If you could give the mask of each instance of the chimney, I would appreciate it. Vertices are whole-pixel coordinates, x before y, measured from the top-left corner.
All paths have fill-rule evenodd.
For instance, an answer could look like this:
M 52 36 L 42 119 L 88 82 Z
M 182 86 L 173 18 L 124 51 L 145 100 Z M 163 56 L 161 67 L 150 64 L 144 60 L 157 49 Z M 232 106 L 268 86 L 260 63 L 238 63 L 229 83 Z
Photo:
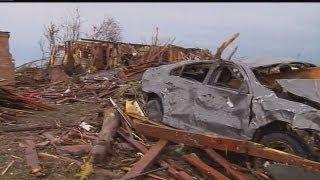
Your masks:
M 14 64 L 12 60 L 12 56 L 10 52 L 9 45 L 9 40 L 10 34 L 11 33 L 7 32 L 0 31 L 0 86 L 3 85 L 14 84 L 15 80 L 15 68 Z

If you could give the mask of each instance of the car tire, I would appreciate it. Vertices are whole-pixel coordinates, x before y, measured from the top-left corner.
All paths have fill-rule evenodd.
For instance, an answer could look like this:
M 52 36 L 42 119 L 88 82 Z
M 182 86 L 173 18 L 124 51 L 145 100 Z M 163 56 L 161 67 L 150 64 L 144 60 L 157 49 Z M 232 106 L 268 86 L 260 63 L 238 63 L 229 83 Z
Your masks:
M 262 144 L 266 146 L 293 154 L 306 158 L 307 158 L 309 153 L 308 153 L 303 144 L 303 143 L 298 140 L 292 135 L 285 133 L 272 133 L 270 134 L 264 135 L 260 141 L 260 144 Z
M 306 148 L 304 144 L 304 143 L 299 140 L 298 140 L 296 136 L 292 134 L 284 132 L 273 132 L 275 133 L 270 133 L 265 135 L 260 139 L 259 143 L 264 145 L 267 147 L 273 148 L 279 150 L 292 154 L 305 158 L 309 158 L 310 154 Z M 254 158 L 254 163 L 255 169 L 261 170 L 265 164 L 266 162 L 271 163 L 273 163 L 268 160 L 266 160 L 259 158 Z
M 146 105 L 146 112 L 149 118 L 154 121 L 158 122 L 162 122 L 163 115 L 163 111 L 162 104 L 160 98 L 156 97 L 154 98 L 153 98 L 149 100 L 148 101 Z

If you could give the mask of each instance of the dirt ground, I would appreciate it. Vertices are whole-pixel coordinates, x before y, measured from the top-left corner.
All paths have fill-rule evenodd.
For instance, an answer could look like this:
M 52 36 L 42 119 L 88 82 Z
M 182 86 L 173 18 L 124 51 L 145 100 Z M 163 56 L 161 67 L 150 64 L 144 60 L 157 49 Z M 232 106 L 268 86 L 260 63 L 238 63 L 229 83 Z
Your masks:
M 61 129 L 40 130 L 34 131 L 12 132 L 7 133 L 3 132 L 0 135 L 0 169 L 1 173 L 12 160 L 16 161 L 5 174 L 0 177 L 0 179 L 35 179 L 36 177 L 30 174 L 30 169 L 26 164 L 25 160 L 24 149 L 18 145 L 26 139 L 32 139 L 37 144 L 47 140 L 38 135 L 48 130 L 55 135 L 60 135 L 71 128 L 59 128 Z M 93 122 L 97 117 L 99 110 L 99 105 L 94 104 L 76 103 L 64 104 L 60 105 L 48 104 L 58 109 L 54 111 L 33 111 L 35 114 L 20 118 L 14 127 L 26 127 L 44 125 L 53 125 L 60 124 L 63 126 L 80 124 L 81 120 L 88 123 Z M 72 176 L 79 170 L 79 167 L 62 160 L 39 156 L 40 162 L 44 169 L 45 176 L 41 179 L 76 179 Z M 39 148 L 37 148 L 38 152 L 43 152 L 51 154 L 56 154 L 55 149 L 50 145 Z M 8 127 L 1 126 L 1 129 Z M 81 157 L 77 159 L 81 161 Z
M 71 180 L 80 178 L 75 176 L 80 170 L 80 165 L 71 160 L 76 160 L 83 162 L 82 157 L 85 157 L 89 154 L 84 154 L 77 156 L 74 155 L 62 154 L 52 144 L 39 145 L 49 140 L 40 135 L 45 132 L 49 132 L 56 137 L 61 137 L 74 129 L 81 131 L 79 124 L 83 121 L 95 127 L 91 135 L 97 135 L 100 129 L 102 121 L 99 117 L 100 112 L 108 105 L 75 102 L 75 103 L 57 105 L 49 102 L 45 103 L 57 109 L 53 111 L 32 111 L 34 114 L 19 118 L 16 124 L 12 125 L 0 126 L 0 174 L 4 171 L 10 162 L 14 161 L 13 165 L 8 169 L 4 175 L 0 175 L 0 179 L 44 179 L 57 180 L 66 179 Z M 130 167 L 141 158 L 142 154 L 120 137 L 116 135 L 112 147 L 112 151 L 106 159 L 105 163 L 98 165 L 102 168 L 107 169 L 121 176 L 125 174 Z M 202 160 L 207 163 L 223 172 L 225 171 L 209 158 L 204 151 L 197 149 L 182 147 L 176 144 L 169 143 L 158 158 L 163 159 L 171 159 L 181 168 L 198 179 L 211 179 L 204 176 L 184 160 L 183 156 L 192 152 L 199 154 Z M 27 166 L 24 149 L 21 145 L 26 139 L 31 139 L 37 145 L 36 147 L 39 158 L 40 164 L 43 169 L 43 176 L 36 176 L 30 173 L 30 167 Z M 12 132 L 3 132 L 3 129 L 39 126 L 46 126 L 50 125 L 55 126 L 61 126 L 61 128 L 43 130 Z M 79 144 L 92 144 L 93 141 L 85 141 L 79 138 L 67 140 L 70 145 Z M 160 171 L 153 174 L 168 179 L 174 179 L 165 171 Z M 111 179 L 98 173 L 95 173 L 89 176 L 89 179 Z M 54 156 L 72 158 L 68 160 L 62 158 L 57 158 L 41 155 L 41 153 L 46 153 Z M 240 160 L 244 158 L 237 155 L 232 158 L 232 154 L 229 154 L 230 160 Z M 159 168 L 155 163 L 149 169 L 154 169 Z M 144 177 L 142 179 L 154 179 L 156 178 Z M 73 128 L 69 125 L 75 125 Z
M 37 151 L 44 175 L 36 177 L 36 176 L 30 173 L 30 168 L 26 164 L 24 148 L 18 145 L 28 139 L 34 140 L 35 145 L 46 141 L 48 140 L 40 135 L 45 132 L 50 132 L 56 137 L 60 137 L 74 127 L 64 127 L 70 125 L 79 125 L 83 120 L 97 128 L 96 132 L 99 132 L 99 120 L 98 115 L 101 110 L 101 105 L 97 104 L 79 103 L 64 104 L 58 105 L 47 103 L 49 105 L 57 109 L 54 111 L 32 111 L 34 114 L 19 118 L 18 122 L 10 128 L 15 127 L 28 127 L 46 125 L 55 125 L 60 124 L 63 128 L 44 130 L 13 132 L 1 132 L 0 137 L 0 173 L 3 172 L 10 162 L 14 161 L 13 165 L 8 169 L 4 175 L 0 175 L 0 179 L 48 179 L 52 180 L 57 179 L 79 179 L 79 177 L 74 176 L 79 172 L 80 166 L 73 162 L 63 159 L 58 159 L 40 155 L 41 153 L 45 153 L 57 156 L 62 156 L 84 162 L 81 156 L 62 155 L 50 144 L 42 146 L 37 146 Z M 125 141 L 116 135 L 112 155 L 106 158 L 106 163 L 101 164 L 101 167 L 112 171 L 121 175 L 124 175 L 126 171 L 124 167 L 128 167 L 132 164 L 140 159 L 142 154 L 132 147 L 119 147 Z M 159 158 L 165 158 L 169 157 L 175 160 L 183 167 L 192 172 L 195 170 L 189 165 L 182 161 L 182 156 L 186 153 L 181 151 L 179 145 L 171 144 L 165 148 L 162 154 Z M 91 174 L 88 179 L 111 179 L 99 174 Z M 167 179 L 174 179 L 167 174 L 167 172 L 164 171 L 155 173 Z M 8 126 L 1 126 L 0 131 L 10 127 Z M 71 144 L 78 143 L 79 140 L 74 140 Z M 155 166 L 151 166 L 150 169 L 159 168 Z M 151 179 L 146 177 L 143 179 Z

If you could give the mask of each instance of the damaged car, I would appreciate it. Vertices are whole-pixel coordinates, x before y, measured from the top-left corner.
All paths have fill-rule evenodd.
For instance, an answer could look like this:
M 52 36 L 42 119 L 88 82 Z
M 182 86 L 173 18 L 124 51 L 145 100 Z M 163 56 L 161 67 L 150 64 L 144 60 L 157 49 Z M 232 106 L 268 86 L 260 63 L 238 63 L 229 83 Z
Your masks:
M 189 60 L 148 69 L 142 76 L 142 89 L 147 98 L 147 113 L 150 119 L 160 122 L 173 127 L 200 133 L 210 133 L 243 140 L 248 140 L 260 143 L 272 148 L 301 156 L 309 159 L 318 160 L 318 154 L 317 150 L 320 146 L 320 72 L 320 68 L 313 64 L 304 62 L 276 60 L 272 59 L 255 63 L 246 63 L 250 60 L 243 59 L 234 61 L 224 60 Z M 271 61 L 275 62 L 266 64 Z

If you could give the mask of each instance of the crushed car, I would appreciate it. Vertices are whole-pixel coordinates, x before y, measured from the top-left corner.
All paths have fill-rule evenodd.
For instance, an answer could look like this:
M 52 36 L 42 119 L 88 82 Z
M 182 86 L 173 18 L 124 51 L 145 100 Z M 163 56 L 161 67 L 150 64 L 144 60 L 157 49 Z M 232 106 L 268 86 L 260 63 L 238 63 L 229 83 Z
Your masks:
M 255 63 L 247 63 L 251 60 L 246 59 L 232 60 L 189 60 L 148 69 L 142 76 L 142 89 L 147 99 L 146 110 L 150 119 L 157 121 L 176 128 L 201 133 L 210 133 L 243 140 L 248 140 L 260 143 L 272 148 L 287 152 L 318 161 L 319 157 L 317 151 L 320 146 L 320 68 L 311 63 L 296 61 L 278 60 L 272 59 Z

